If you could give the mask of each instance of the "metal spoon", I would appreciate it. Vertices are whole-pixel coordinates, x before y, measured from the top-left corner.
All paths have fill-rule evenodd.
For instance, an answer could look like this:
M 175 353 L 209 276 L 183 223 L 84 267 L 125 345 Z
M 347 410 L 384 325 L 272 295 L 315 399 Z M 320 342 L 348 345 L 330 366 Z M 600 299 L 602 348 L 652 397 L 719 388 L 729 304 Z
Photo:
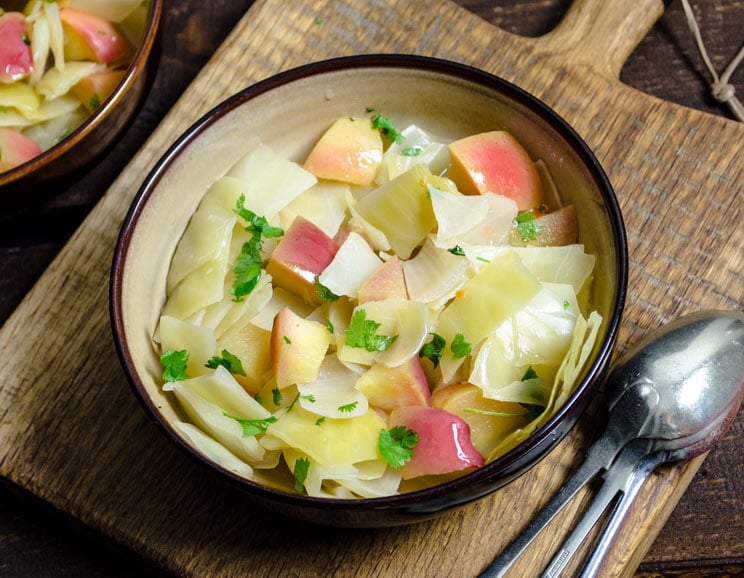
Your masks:
M 480 576 L 503 576 L 521 554 L 552 519 L 581 488 L 601 471 L 605 472 L 607 488 L 587 518 L 588 528 L 581 530 L 585 535 L 620 490 L 628 497 L 631 490 L 636 492 L 646 475 L 635 474 L 636 464 L 642 463 L 649 473 L 659 463 L 645 456 L 692 447 L 718 432 L 736 413 L 744 395 L 744 314 L 739 312 L 705 311 L 684 317 L 654 332 L 623 356 L 607 378 L 605 403 L 608 409 L 608 423 L 605 432 L 589 449 L 586 459 L 574 474 L 520 535 Z M 627 445 L 629 449 L 617 466 L 620 474 L 615 482 L 608 483 L 609 470 L 619 452 Z M 573 554 L 573 550 L 559 553 L 554 560 L 556 573 L 563 568 Z

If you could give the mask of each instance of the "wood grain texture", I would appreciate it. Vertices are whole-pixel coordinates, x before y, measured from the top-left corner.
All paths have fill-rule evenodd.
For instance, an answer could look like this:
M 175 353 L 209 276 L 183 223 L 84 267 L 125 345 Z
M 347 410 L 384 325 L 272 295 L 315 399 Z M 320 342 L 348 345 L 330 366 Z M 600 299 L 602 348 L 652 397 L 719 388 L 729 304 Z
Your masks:
M 226 95 L 277 70 L 334 54 L 371 51 L 413 51 L 461 60 L 500 74 L 535 92 L 570 120 L 596 151 L 617 189 L 629 230 L 633 263 L 630 298 L 621 347 L 631 342 L 648 329 L 689 310 L 705 307 L 742 307 L 742 237 L 739 229 L 742 169 L 736 162 L 737 147 L 721 151 L 720 142 L 741 143 L 741 126 L 646 97 L 593 69 L 591 59 L 581 66 L 549 52 L 549 39 L 528 40 L 503 33 L 451 4 L 434 2 L 422 17 L 422 3 L 398 2 L 383 11 L 376 3 L 328 1 L 296 6 L 277 22 L 275 2 L 258 2 L 87 220 L 0 334 L 0 351 L 7 362 L 0 372 L 0 473 L 77 518 L 178 574 L 327 575 L 474 575 L 491 558 L 484 541 L 499 549 L 541 504 L 524 502 L 538 486 L 545 497 L 556 489 L 593 433 L 591 417 L 535 470 L 496 495 L 434 523 L 392 530 L 308 532 L 292 524 L 254 512 L 241 495 L 175 452 L 144 417 L 119 371 L 108 332 L 105 292 L 113 238 L 140 176 L 181 129 Z M 646 489 L 616 555 L 617 575 L 630 575 L 702 460 L 681 467 L 660 469 Z M 547 556 L 580 512 L 582 503 L 576 503 L 556 524 L 556 531 L 538 545 L 538 555 Z M 726 549 L 716 540 L 710 541 L 711 558 L 726 558 Z M 52 373 L 28 368 L 29 352 L 40 368 L 60 368 Z M 477 47 L 456 41 L 467 33 Z M 411 543 L 428 547 L 411 552 Z

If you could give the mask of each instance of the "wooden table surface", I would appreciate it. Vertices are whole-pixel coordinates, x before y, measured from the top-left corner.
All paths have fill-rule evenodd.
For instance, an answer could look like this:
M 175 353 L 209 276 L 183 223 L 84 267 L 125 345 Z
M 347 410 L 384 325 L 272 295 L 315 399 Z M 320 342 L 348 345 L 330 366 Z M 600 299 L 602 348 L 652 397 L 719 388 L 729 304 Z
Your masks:
M 213 0 L 209 3 L 182 0 L 166 3 L 162 35 L 162 53 L 155 83 L 136 119 L 105 160 L 90 170 L 89 174 L 51 200 L 10 220 L 0 219 L 0 324 L 5 321 L 62 246 L 235 24 L 252 4 L 251 0 Z M 744 432 L 743 411 L 725 437 L 709 455 L 638 570 L 638 576 L 721 576 L 744 575 L 744 461 L 741 437 Z M 149 565 L 88 531 L 73 520 L 15 488 L 0 486 L 0 576 L 26 577 L 159 575 Z M 729 118 L 730 112 L 711 98 L 708 88 L 708 75 L 689 32 L 679 0 L 673 0 L 662 18 L 629 59 L 620 78 L 629 85 L 666 100 Z M 527 36 L 538 36 L 550 30 L 562 17 L 570 0 L 458 0 L 459 4 L 504 29 Z M 693 0 L 693 6 L 714 65 L 720 72 L 744 42 L 744 0 Z M 724 555 L 711 559 L 705 545 L 712 540 L 725 541 Z M 731 81 L 744 92 L 744 64 Z M 742 148 L 741 141 L 723 145 Z

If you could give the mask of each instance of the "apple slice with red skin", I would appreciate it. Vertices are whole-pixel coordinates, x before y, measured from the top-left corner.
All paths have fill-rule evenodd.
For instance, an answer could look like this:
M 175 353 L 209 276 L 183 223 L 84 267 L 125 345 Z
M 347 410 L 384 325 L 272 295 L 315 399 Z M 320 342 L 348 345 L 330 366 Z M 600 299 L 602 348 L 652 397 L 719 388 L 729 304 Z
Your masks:
M 375 362 L 357 381 L 355 387 L 366 395 L 370 405 L 389 412 L 399 407 L 414 406 L 428 406 L 431 395 L 427 379 L 418 358 L 414 357 L 399 366 L 389 367 Z
M 304 168 L 313 173 L 316 177 L 358 185 L 370 185 L 376 175 L 383 157 L 383 144 L 379 131 L 373 128 L 369 119 L 343 117 L 334 122 L 318 141 L 304 163 Z
M 321 365 L 330 343 L 330 335 L 326 327 L 321 323 L 301 317 L 287 307 L 283 307 L 276 316 L 273 323 L 270 347 L 272 366 L 277 387 L 281 388 L 300 383 L 311 383 L 318 378 Z
M 116 87 L 124 76 L 124 70 L 107 70 L 88 75 L 71 88 L 71 92 L 79 99 L 90 113 L 95 112 L 101 105 L 113 92 Z
M 408 298 L 402 266 L 398 257 L 396 254 L 384 263 L 362 284 L 357 293 L 357 299 L 360 304 L 371 301 L 377 301 L 395 298 L 404 299 Z
M 36 142 L 16 130 L 7 128 L 0 128 L 0 172 L 4 172 L 12 169 L 38 156 L 42 151 Z
M 28 29 L 24 15 L 19 12 L 5 12 L 0 17 L 0 83 L 10 84 L 30 74 L 33 68 L 33 59 L 28 38 Z
M 110 63 L 122 60 L 129 55 L 131 48 L 125 37 L 116 28 L 113 24 L 104 19 L 89 13 L 63 7 L 60 11 L 60 18 L 62 23 L 65 40 L 64 45 L 64 54 L 66 60 L 78 60 Z
M 318 304 L 322 302 L 315 284 L 317 276 L 325 269 L 332 260 L 338 250 L 338 244 L 316 225 L 303 217 L 297 216 L 285 233 L 270 256 L 267 265 L 267 271 L 272 277 L 275 284 L 300 296 L 311 304 Z
M 491 192 L 511 198 L 516 202 L 520 211 L 536 208 L 544 202 L 544 198 L 541 182 L 533 162 L 523 147 L 508 131 L 492 131 L 472 135 L 450 143 L 449 148 L 451 165 L 447 175 L 457 186 L 460 193 L 473 195 Z
M 398 470 L 405 480 L 420 476 L 445 474 L 483 466 L 486 460 L 472 445 L 469 425 L 464 420 L 442 409 L 422 406 L 398 408 L 392 411 L 390 417 L 390 428 L 401 425 L 412 430 L 418 435 L 418 442 L 413 450 L 412 458 Z

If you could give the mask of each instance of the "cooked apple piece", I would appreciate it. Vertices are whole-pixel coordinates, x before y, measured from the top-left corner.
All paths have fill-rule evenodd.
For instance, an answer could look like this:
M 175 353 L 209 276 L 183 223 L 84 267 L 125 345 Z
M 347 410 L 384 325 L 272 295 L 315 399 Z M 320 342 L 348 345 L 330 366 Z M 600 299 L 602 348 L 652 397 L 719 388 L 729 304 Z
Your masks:
M 369 370 L 362 374 L 356 382 L 355 387 L 365 394 L 370 404 L 385 411 L 391 411 L 397 407 L 416 406 L 427 406 L 431 397 L 429 386 L 420 362 L 417 357 L 413 357 L 401 365 L 392 367 L 377 363 L 373 363 Z
M 412 458 L 399 469 L 404 480 L 420 476 L 444 474 L 482 466 L 485 464 L 485 458 L 473 447 L 469 425 L 464 420 L 444 410 L 431 407 L 420 406 L 416 407 L 404 407 L 393 410 L 390 417 L 390 427 L 404 426 L 418 434 L 418 442 L 414 448 Z
M 298 216 L 289 227 L 268 260 L 267 271 L 272 277 L 275 284 L 302 297 L 311 304 L 320 304 L 322 301 L 317 291 L 316 278 L 328 265 L 332 261 L 338 250 L 338 245 L 319 228 L 311 222 L 302 217 Z
M 540 246 L 566 246 L 578 242 L 578 220 L 575 205 L 568 205 L 548 213 L 541 213 L 537 211 L 525 213 L 519 216 L 516 226 L 510 231 L 509 238 L 510 245 L 519 246 L 529 245 Z
M 327 329 L 323 324 L 303 318 L 293 312 L 286 306 L 277 315 L 274 322 L 271 338 L 271 360 L 277 387 L 281 388 L 300 383 L 309 383 L 315 381 L 318 377 L 320 368 L 330 343 L 330 335 Z
M 361 304 L 369 301 L 378 301 L 388 299 L 408 299 L 403 269 L 400 261 L 397 255 L 389 259 L 384 263 L 371 275 L 367 279 L 358 290 L 357 295 L 358 302 Z
M 474 447 L 483 455 L 488 455 L 501 441 L 515 430 L 526 425 L 530 421 L 528 408 L 522 404 L 485 399 L 480 388 L 472 384 L 460 382 L 437 389 L 432 393 L 431 400 L 432 407 L 436 407 L 447 411 L 461 418 L 470 425 L 471 439 Z
M 71 92 L 80 100 L 89 112 L 95 112 L 111 94 L 124 76 L 124 70 L 107 70 L 94 73 L 86 77 L 81 80 L 71 88 Z
M 28 40 L 28 30 L 24 15 L 19 12 L 6 12 L 0 15 L 0 83 L 12 83 L 30 74 L 33 68 L 33 59 L 30 44 Z
M 30 138 L 15 130 L 7 128 L 0 128 L 0 172 L 7 171 L 28 161 L 39 155 L 42 152 L 39 146 Z
M 236 325 L 217 340 L 217 351 L 227 350 L 239 359 L 245 375 L 236 374 L 232 375 L 248 393 L 255 394 L 259 392 L 263 386 L 263 378 L 265 373 L 271 369 L 271 356 L 270 351 L 271 333 L 251 323 L 247 323 L 243 325 Z
M 372 183 L 378 171 L 383 155 L 383 144 L 379 131 L 373 128 L 369 119 L 343 117 L 337 120 L 321 137 L 305 161 L 304 167 L 318 178 L 344 182 L 356 185 L 368 185 Z
M 110 22 L 92 14 L 75 10 L 70 8 L 64 8 L 59 11 L 65 39 L 64 48 L 64 55 L 66 60 L 88 60 L 105 63 L 110 63 L 124 59 L 130 53 L 130 47 L 128 41 Z
M 457 185 L 459 190 L 465 194 L 481 194 L 492 192 L 511 198 L 517 203 L 519 210 L 534 209 L 543 203 L 543 194 L 540 178 L 530 157 L 520 143 L 507 131 L 492 131 L 473 135 L 450 143 L 449 147 L 451 164 L 448 175 Z

